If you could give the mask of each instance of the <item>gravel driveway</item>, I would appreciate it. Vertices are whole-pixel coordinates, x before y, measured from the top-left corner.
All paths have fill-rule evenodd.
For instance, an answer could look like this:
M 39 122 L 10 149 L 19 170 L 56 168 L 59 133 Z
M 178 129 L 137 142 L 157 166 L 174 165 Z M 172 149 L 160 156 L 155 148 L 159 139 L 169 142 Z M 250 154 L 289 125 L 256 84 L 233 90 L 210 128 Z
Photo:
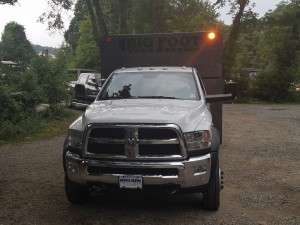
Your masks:
M 202 210 L 202 195 L 196 194 L 175 196 L 130 194 L 126 195 L 119 195 L 97 196 L 84 205 L 71 205 L 67 200 L 64 193 L 62 159 L 62 146 L 64 137 L 59 137 L 17 145 L 0 147 L 0 169 L 0 224 L 6 225 L 27 224 L 33 225 L 56 224 L 73 225 L 77 224 L 88 225 L 150 224 L 177 225 L 186 224 L 190 225 L 197 224 L 259 224 L 263 225 L 270 224 L 300 224 L 300 105 L 225 104 L 224 109 L 224 128 L 223 145 L 221 151 L 221 166 L 225 173 L 225 188 L 221 193 L 221 205 L 219 211 L 213 212 Z

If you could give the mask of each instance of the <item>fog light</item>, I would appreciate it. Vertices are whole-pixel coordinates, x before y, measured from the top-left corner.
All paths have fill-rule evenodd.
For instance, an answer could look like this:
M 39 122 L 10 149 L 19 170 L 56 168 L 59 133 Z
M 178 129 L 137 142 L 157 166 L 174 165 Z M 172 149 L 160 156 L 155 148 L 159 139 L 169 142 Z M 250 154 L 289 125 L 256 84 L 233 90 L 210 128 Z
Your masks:
M 194 168 L 194 176 L 197 176 L 205 174 L 207 172 L 207 168 L 204 166 L 198 166 Z

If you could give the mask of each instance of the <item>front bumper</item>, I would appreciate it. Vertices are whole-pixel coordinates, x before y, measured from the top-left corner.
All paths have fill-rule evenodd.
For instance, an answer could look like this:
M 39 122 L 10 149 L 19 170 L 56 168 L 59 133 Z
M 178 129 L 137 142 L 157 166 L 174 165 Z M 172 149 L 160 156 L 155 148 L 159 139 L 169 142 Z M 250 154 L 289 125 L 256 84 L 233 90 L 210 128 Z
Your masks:
M 65 171 L 70 180 L 79 183 L 87 185 L 90 184 L 109 184 L 118 185 L 120 176 L 127 175 L 140 175 L 143 179 L 143 186 L 149 185 L 154 186 L 175 185 L 182 189 L 194 188 L 208 184 L 210 178 L 210 174 L 212 162 L 212 157 L 210 153 L 202 156 L 192 157 L 182 161 L 159 161 L 151 162 L 119 161 L 115 161 L 92 159 L 83 159 L 77 154 L 67 151 L 65 155 Z M 148 175 L 142 174 L 134 174 L 122 173 L 123 169 L 125 172 L 131 169 L 136 171 L 148 169 L 153 169 L 159 172 L 155 174 Z M 88 172 L 90 167 L 95 168 L 111 168 L 121 172 L 114 173 L 102 172 L 97 174 Z M 166 169 L 174 169 L 177 171 L 176 175 L 170 175 L 160 174 L 159 171 Z

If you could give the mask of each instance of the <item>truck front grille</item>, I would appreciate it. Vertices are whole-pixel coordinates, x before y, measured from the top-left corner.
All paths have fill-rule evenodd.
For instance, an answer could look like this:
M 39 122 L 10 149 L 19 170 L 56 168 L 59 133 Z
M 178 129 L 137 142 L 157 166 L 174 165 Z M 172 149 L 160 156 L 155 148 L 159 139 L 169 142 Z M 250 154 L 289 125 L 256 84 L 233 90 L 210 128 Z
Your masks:
M 92 175 L 104 175 L 108 174 L 121 175 L 132 175 L 151 176 L 178 176 L 178 170 L 175 168 L 117 168 L 105 167 L 101 167 L 89 166 L 87 170 L 88 173 Z
M 186 154 L 184 150 L 184 144 L 181 132 L 177 125 L 170 124 L 165 125 L 89 125 L 86 134 L 86 141 L 84 154 L 89 157 L 102 158 L 124 159 L 133 160 L 167 159 L 172 160 L 185 158 Z

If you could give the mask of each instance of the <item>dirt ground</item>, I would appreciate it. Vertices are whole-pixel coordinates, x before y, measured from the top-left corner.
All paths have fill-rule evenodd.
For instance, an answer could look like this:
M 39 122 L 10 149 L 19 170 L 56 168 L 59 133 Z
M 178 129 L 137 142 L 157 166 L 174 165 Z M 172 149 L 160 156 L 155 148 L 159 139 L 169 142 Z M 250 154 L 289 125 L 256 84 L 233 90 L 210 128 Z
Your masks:
M 73 225 L 77 224 L 86 225 L 152 224 L 177 225 L 186 224 L 190 225 L 197 224 L 258 224 L 262 225 L 271 224 L 280 224 L 295 225 L 300 223 L 300 105 L 244 104 L 227 104 L 223 107 L 224 112 L 223 125 L 224 130 L 223 143 L 221 151 L 221 166 L 225 174 L 225 188 L 221 193 L 221 208 L 216 212 L 205 211 L 202 207 L 202 194 L 195 194 L 175 196 L 130 194 L 120 195 L 96 196 L 87 203 L 82 205 L 71 205 L 65 197 L 63 181 L 62 152 L 63 137 L 59 137 L 16 145 L 8 145 L 0 147 L 0 225 L 28 224 L 33 225 L 56 224 Z

